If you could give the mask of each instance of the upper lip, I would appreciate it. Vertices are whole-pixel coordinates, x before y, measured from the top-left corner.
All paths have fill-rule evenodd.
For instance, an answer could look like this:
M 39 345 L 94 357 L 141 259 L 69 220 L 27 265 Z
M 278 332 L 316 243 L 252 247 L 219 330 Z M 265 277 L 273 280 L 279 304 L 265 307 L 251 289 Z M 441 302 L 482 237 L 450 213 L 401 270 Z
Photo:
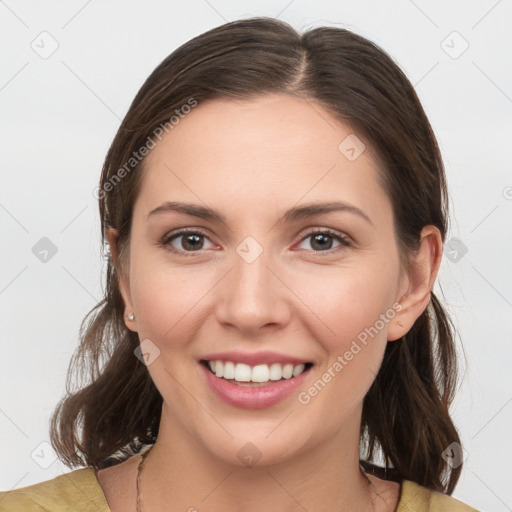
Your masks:
M 243 363 L 252 366 L 263 364 L 270 364 L 277 363 L 284 364 L 291 363 L 296 365 L 299 364 L 305 364 L 312 361 L 270 351 L 265 351 L 254 353 L 250 353 L 238 351 L 229 351 L 227 352 L 220 352 L 207 354 L 200 358 L 203 360 L 210 361 L 230 361 L 236 363 Z

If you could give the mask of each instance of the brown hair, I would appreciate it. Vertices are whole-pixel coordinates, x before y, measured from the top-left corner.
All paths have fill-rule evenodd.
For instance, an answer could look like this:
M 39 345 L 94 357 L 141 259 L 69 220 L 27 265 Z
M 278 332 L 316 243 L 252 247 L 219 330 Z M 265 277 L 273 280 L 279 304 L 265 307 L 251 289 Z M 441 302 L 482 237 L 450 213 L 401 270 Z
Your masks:
M 106 249 L 108 227 L 119 230 L 117 250 L 122 254 L 129 240 L 133 204 L 139 189 L 144 160 L 134 162 L 130 160 L 160 125 L 164 126 L 186 104 L 222 98 L 245 99 L 267 93 L 285 93 L 318 102 L 370 144 L 384 168 L 382 179 L 393 205 L 395 228 L 402 256 L 413 252 L 418 246 L 420 232 L 425 225 L 438 226 L 444 241 L 447 228 L 447 195 L 443 164 L 435 136 L 411 83 L 390 57 L 372 42 L 343 28 L 318 27 L 300 34 L 288 24 L 274 19 L 261 17 L 227 23 L 198 36 L 175 50 L 152 72 L 135 97 L 108 151 L 101 175 L 99 199 L 103 244 Z M 361 432 L 366 451 L 361 461 L 369 469 L 377 451 L 382 452 L 387 476 L 394 475 L 451 495 L 463 468 L 446 465 L 441 453 L 453 442 L 461 443 L 448 411 L 458 382 L 453 325 L 433 292 L 428 306 L 405 337 L 387 345 L 381 369 L 364 399 Z M 51 440 L 56 451 L 69 467 L 84 465 L 103 468 L 116 452 L 119 461 L 157 439 L 162 400 L 145 366 L 133 353 L 139 343 L 137 334 L 127 329 L 123 321 L 124 307 L 114 263 L 108 250 L 104 299 L 87 314 L 80 329 L 81 343 L 74 355 L 68 372 L 67 395 L 58 405 L 51 419 Z M 87 372 L 88 384 L 71 390 L 72 376 L 84 377 Z

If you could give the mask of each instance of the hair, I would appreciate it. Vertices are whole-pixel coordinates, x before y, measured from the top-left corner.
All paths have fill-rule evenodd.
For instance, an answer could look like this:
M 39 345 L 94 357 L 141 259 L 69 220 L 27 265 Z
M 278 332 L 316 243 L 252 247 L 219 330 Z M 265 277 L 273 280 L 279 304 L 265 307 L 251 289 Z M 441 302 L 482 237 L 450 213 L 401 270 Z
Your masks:
M 103 299 L 85 316 L 80 328 L 80 344 L 71 360 L 66 383 L 66 396 L 59 402 L 51 418 L 51 442 L 58 455 L 67 466 L 105 467 L 114 460 L 121 461 L 156 441 L 163 401 L 144 364 L 133 354 L 140 342 L 137 334 L 124 326 L 124 304 L 118 281 L 121 271 L 108 248 L 108 228 L 118 230 L 117 248 L 122 262 L 129 242 L 134 201 L 139 193 L 145 160 L 132 158 L 163 125 L 168 130 L 177 112 L 187 112 L 184 105 L 221 98 L 246 100 L 264 94 L 281 93 L 315 101 L 369 144 L 381 164 L 381 181 L 392 203 L 396 237 L 401 256 L 413 254 L 419 246 L 421 228 L 427 225 L 436 225 L 445 241 L 448 218 L 448 197 L 441 155 L 432 129 L 411 83 L 391 57 L 374 43 L 346 29 L 323 26 L 299 33 L 288 24 L 271 18 L 257 17 L 227 23 L 204 33 L 180 46 L 156 67 L 136 95 L 108 151 L 101 174 L 99 200 L 103 254 L 106 260 L 106 281 Z M 364 399 L 361 426 L 362 465 L 379 475 L 374 457 L 379 451 L 384 457 L 384 476 L 389 479 L 402 478 L 451 495 L 459 478 L 463 464 L 452 467 L 443 460 L 443 451 L 453 443 L 462 443 L 449 413 L 458 379 L 454 328 L 446 311 L 432 291 L 429 304 L 404 337 L 387 345 L 381 368 Z M 72 377 L 87 378 L 86 383 L 72 390 Z

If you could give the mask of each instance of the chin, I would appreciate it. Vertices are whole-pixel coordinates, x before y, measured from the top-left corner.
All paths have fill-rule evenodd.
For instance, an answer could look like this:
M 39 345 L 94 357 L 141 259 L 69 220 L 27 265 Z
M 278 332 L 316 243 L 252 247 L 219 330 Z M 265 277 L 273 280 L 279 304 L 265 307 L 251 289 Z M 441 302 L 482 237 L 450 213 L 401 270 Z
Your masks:
M 278 423 L 273 423 L 272 428 L 259 428 L 253 424 L 246 428 L 242 425 L 237 429 L 231 426 L 227 428 L 234 437 L 230 438 L 226 435 L 219 439 L 210 435 L 202 439 L 203 446 L 215 457 L 230 465 L 249 468 L 270 466 L 287 462 L 298 456 L 312 447 L 311 438 L 305 437 L 305 429 L 295 428 L 293 432 Z

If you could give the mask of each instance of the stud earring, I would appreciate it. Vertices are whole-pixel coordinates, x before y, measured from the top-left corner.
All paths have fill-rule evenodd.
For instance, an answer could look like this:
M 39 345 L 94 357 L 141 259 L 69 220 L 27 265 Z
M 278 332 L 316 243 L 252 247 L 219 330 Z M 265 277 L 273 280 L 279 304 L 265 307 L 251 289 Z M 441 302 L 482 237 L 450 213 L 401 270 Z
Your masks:
M 133 313 L 130 313 L 126 315 L 126 318 L 130 321 L 134 321 L 135 317 Z

